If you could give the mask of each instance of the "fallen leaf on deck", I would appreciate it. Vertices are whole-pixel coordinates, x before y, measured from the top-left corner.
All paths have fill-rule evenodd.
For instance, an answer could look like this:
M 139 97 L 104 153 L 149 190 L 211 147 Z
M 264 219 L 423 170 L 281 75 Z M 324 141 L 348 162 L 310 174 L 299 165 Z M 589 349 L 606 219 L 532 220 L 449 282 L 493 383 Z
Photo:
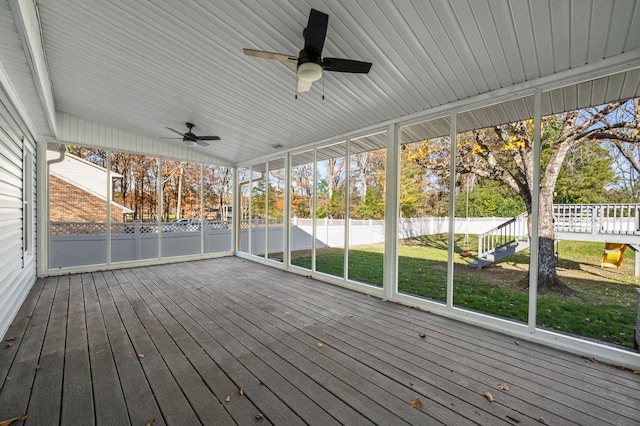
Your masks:
M 14 422 L 15 421 L 22 420 L 28 417 L 27 416 L 26 414 L 22 414 L 13 418 L 2 421 L 0 421 L 0 426 L 7 426 Z
M 519 345 L 520 343 L 517 339 L 516 341 L 515 339 L 514 344 Z
M 421 408 L 423 407 L 423 403 L 421 401 L 418 397 L 415 397 L 411 402 L 411 407 L 416 408 Z
M 254 417 L 258 420 L 260 420 L 264 418 L 264 414 L 260 413 Z
M 245 395 L 244 394 L 243 388 L 240 388 L 239 390 L 239 394 L 241 395 Z
M 7 348 L 9 348 L 13 346 L 13 344 L 9 343 L 8 343 L 4 346 Z
M 140 358 L 144 358 L 144 354 L 139 353 L 137 356 Z
M 225 400 L 227 402 L 229 402 L 231 398 L 229 397 L 231 396 L 227 396 Z
M 500 383 L 498 386 L 499 389 L 502 390 L 507 391 L 509 390 L 509 386 L 508 385 L 504 383 Z
M 638 375 L 640 375 L 640 370 L 635 370 L 631 373 Z
M 323 346 L 323 344 L 319 342 L 318 341 L 317 346 L 318 348 L 322 348 Z
M 488 401 L 492 402 L 494 401 L 494 397 L 493 396 L 490 392 L 487 391 L 483 394 Z
M 348 317 L 351 317 L 349 318 L 353 317 L 353 314 L 348 314 Z
M 154 422 L 155 424 L 156 419 L 155 418 L 151 418 L 146 424 L 145 426 L 151 426 Z
M 426 337 L 425 333 L 419 333 L 419 337 L 421 338 L 425 338 Z
M 616 369 L 622 370 L 626 370 L 626 368 L 625 367 L 613 364 L 610 366 Z
M 588 362 L 594 362 L 595 364 L 596 360 L 595 357 L 582 357 Z
M 8 342 L 16 340 L 16 337 L 10 337 L 4 340 L 6 340 Z
M 418 310 L 422 310 L 421 309 L 419 306 L 415 306 L 414 309 Z

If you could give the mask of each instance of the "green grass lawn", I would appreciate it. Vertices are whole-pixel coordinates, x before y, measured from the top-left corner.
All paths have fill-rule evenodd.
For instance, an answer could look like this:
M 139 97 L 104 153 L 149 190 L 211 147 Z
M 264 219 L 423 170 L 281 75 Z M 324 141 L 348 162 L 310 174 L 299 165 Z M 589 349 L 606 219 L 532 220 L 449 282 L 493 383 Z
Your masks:
M 640 287 L 640 279 L 634 277 L 634 252 L 627 249 L 621 269 L 602 268 L 600 264 L 604 245 L 600 243 L 564 241 L 558 245 L 559 259 L 557 269 L 563 280 L 577 293 L 573 296 L 538 295 L 537 320 L 539 326 L 632 348 L 637 305 L 636 287 Z M 454 305 L 523 322 L 528 318 L 528 291 L 521 283 L 527 276 L 529 258 L 527 250 L 509 257 L 495 265 L 479 270 L 468 267 L 478 243 L 472 235 L 465 245 L 464 235 L 455 235 Z M 398 273 L 399 291 L 442 302 L 446 301 L 447 236 L 442 234 L 403 240 L 399 246 Z M 383 245 L 378 245 L 351 248 L 349 252 L 349 279 L 381 286 L 383 274 Z M 343 276 L 344 264 L 342 248 L 317 250 L 316 270 L 336 276 Z M 312 267 L 309 252 L 292 256 L 292 264 L 307 268 Z M 460 254 L 468 250 L 473 254 L 464 259 Z

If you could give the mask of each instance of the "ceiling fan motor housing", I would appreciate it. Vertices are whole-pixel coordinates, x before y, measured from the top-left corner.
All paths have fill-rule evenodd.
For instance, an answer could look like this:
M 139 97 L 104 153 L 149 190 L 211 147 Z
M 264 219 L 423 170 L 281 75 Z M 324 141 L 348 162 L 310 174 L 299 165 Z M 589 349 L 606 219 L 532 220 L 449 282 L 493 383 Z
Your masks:
M 308 81 L 315 81 L 321 78 L 323 69 L 322 64 L 322 60 L 319 54 L 315 54 L 307 49 L 303 49 L 299 52 L 297 72 L 299 78 Z

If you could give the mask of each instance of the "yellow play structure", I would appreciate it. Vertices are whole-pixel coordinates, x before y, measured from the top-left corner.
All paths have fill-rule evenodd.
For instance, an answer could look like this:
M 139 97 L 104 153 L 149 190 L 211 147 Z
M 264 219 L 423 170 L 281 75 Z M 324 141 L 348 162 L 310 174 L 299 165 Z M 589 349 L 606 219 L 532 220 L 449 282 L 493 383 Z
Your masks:
M 627 245 L 619 243 L 605 243 L 604 253 L 603 253 L 601 265 L 602 267 L 619 268 L 621 265 L 624 258 L 624 253 L 626 249 Z

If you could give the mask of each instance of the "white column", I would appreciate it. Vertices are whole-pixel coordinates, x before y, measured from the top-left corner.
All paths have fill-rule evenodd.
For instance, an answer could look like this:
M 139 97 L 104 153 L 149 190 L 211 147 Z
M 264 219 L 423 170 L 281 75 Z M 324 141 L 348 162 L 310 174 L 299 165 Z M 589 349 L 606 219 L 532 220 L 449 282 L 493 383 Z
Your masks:
M 398 292 L 397 274 L 398 264 L 398 233 L 400 180 L 399 176 L 400 170 L 400 129 L 397 124 L 393 124 L 388 127 L 387 132 L 386 171 L 385 191 L 386 195 L 385 200 L 384 258 L 383 271 L 383 286 L 386 299 L 392 299 Z
M 447 279 L 446 302 L 448 308 L 451 309 L 453 305 L 453 289 L 454 267 L 454 263 L 455 211 L 455 192 L 456 172 L 455 168 L 457 133 L 457 116 L 454 111 L 450 117 L 450 165 L 449 205 L 448 226 L 448 250 Z
M 283 222 L 283 266 L 288 269 L 290 265 L 291 229 L 291 158 L 291 154 L 287 153 L 284 160 L 285 164 L 285 184 L 284 193 L 285 201 L 283 204 L 284 208 L 283 217 L 284 217 Z

